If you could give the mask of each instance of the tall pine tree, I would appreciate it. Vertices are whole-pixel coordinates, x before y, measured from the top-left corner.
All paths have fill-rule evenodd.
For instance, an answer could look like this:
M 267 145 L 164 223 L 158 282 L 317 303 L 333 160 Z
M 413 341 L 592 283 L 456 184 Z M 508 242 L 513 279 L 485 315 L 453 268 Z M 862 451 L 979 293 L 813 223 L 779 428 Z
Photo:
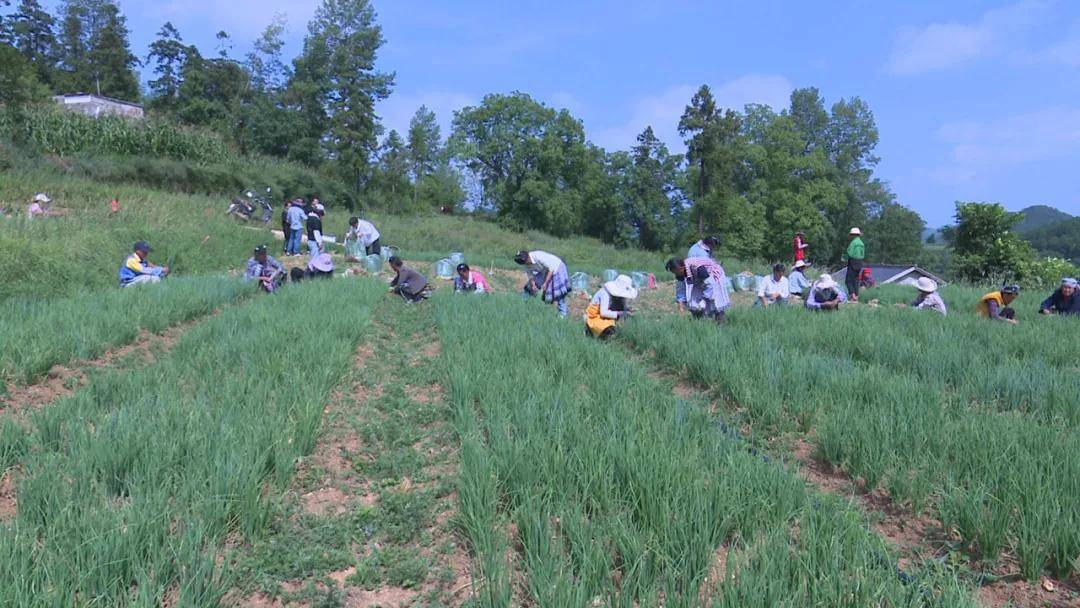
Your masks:
M 53 83 L 57 51 L 56 23 L 54 18 L 43 8 L 37 0 L 21 0 L 15 13 L 10 16 L 7 26 L 11 45 L 15 47 L 32 66 L 40 82 L 47 84 Z
M 155 64 L 154 71 L 156 78 L 148 82 L 151 96 L 149 106 L 167 112 L 174 112 L 179 107 L 183 67 L 191 51 L 183 42 L 180 33 L 171 22 L 166 22 L 158 33 L 158 38 L 150 46 L 146 62 Z
M 130 50 L 126 20 L 113 0 L 66 0 L 63 6 L 60 32 L 58 85 L 66 92 L 90 92 L 136 102 L 140 97 L 137 77 L 133 69 L 139 62 Z

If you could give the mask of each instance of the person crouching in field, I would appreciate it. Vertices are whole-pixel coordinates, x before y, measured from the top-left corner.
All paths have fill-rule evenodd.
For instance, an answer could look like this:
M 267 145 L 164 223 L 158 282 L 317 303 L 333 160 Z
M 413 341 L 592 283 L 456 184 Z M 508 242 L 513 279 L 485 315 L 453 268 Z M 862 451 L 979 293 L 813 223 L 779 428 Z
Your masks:
M 1018 285 L 1006 285 L 999 290 L 987 294 L 982 297 L 977 305 L 976 310 L 980 316 L 997 321 L 1003 321 L 1014 325 L 1019 323 L 1015 318 L 1015 310 L 1009 306 L 1018 296 L 1020 290 Z
M 919 293 L 915 300 L 910 305 L 911 308 L 919 310 L 934 310 L 944 316 L 948 314 L 945 303 L 941 297 L 937 292 L 938 287 L 936 282 L 927 277 L 920 277 L 916 283 L 915 286 Z M 896 306 L 904 309 L 909 306 L 901 303 Z
M 634 288 L 631 278 L 626 275 L 619 275 L 612 281 L 606 282 L 595 294 L 586 310 L 584 317 L 587 335 L 603 339 L 609 338 L 616 333 L 616 321 L 631 316 L 630 301 L 636 298 L 638 294 L 638 290 Z
M 811 287 L 805 303 L 807 309 L 814 310 L 837 310 L 841 304 L 846 301 L 846 297 L 830 274 L 823 274 L 819 278 Z
M 456 268 L 456 275 L 454 279 L 454 289 L 455 293 L 475 293 L 480 294 L 491 293 L 491 289 L 483 275 L 476 271 L 472 271 L 467 264 L 461 263 Z
M 285 277 L 285 269 L 278 261 L 268 254 L 266 245 L 260 245 L 254 249 L 253 255 L 247 262 L 244 278 L 248 280 L 258 280 L 260 288 L 268 293 L 273 293 L 282 283 Z
M 148 254 L 153 250 L 146 241 L 137 241 L 133 247 L 133 252 L 125 261 L 118 271 L 120 287 L 125 288 L 135 285 L 157 283 L 169 274 L 168 266 L 155 266 L 147 261 Z
M 779 263 L 774 265 L 772 274 L 762 280 L 759 286 L 755 306 L 766 307 L 775 304 L 782 306 L 787 305 L 791 294 L 789 280 L 784 274 L 786 267 Z
M 726 284 L 726 276 L 721 265 L 710 258 L 688 258 L 684 259 L 672 258 L 665 265 L 666 269 L 674 275 L 677 282 L 684 282 L 686 293 L 686 307 L 695 318 L 709 317 L 719 323 L 726 322 L 726 312 L 731 303 Z
M 810 281 L 805 275 L 804 270 L 809 265 L 804 261 L 800 260 L 794 263 L 793 269 L 788 278 L 789 282 L 789 292 L 792 297 L 802 298 L 809 295 L 808 291 L 811 285 Z
M 1054 314 L 1080 317 L 1080 296 L 1077 279 L 1065 278 L 1058 289 L 1051 294 L 1040 306 L 1039 314 L 1048 315 Z
M 396 275 L 390 284 L 391 292 L 401 296 L 407 303 L 411 303 L 420 301 L 427 297 L 428 280 L 414 269 L 405 265 L 399 257 L 394 256 L 389 259 L 389 266 L 395 271 Z
M 567 267 L 564 261 L 555 255 L 542 251 L 518 251 L 513 260 L 520 265 L 541 265 L 547 271 L 541 284 L 536 284 L 534 275 L 530 274 L 529 280 L 532 293 L 540 293 L 544 302 L 556 304 L 560 316 L 565 318 L 568 313 L 568 306 L 567 297 L 571 291 L 571 287 Z
M 322 253 L 312 258 L 309 262 L 305 274 L 305 278 L 333 278 L 334 266 L 331 255 L 327 253 Z

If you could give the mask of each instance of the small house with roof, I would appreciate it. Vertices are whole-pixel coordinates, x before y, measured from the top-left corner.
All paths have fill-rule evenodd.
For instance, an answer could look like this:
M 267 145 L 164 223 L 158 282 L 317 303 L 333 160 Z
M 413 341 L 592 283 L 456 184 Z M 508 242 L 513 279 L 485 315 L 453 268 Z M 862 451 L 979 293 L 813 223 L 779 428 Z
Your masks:
M 869 269 L 872 278 L 877 285 L 892 284 L 907 285 L 914 286 L 919 277 L 926 277 L 932 279 L 939 285 L 945 285 L 946 281 L 924 269 L 917 266 L 905 265 L 866 264 L 863 269 Z M 845 283 L 847 267 L 835 271 L 832 276 L 841 286 Z
M 95 118 L 107 115 L 116 115 L 131 118 L 140 119 L 144 117 L 144 110 L 142 105 L 134 103 L 92 94 L 78 93 L 78 94 L 53 96 L 53 100 L 65 109 L 87 115 Z

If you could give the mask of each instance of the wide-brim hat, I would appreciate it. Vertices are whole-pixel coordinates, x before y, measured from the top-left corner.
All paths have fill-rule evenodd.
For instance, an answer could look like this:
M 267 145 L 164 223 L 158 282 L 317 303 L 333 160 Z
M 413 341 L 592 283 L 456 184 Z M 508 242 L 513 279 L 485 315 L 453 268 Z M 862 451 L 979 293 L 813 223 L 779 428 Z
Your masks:
M 824 289 L 832 289 L 836 288 L 838 284 L 835 281 L 830 274 L 822 274 L 819 278 L 817 284 L 818 287 Z
M 44 193 L 38 193 L 33 197 L 32 202 L 43 203 L 50 203 L 51 199 Z
M 800 269 L 805 268 L 810 266 L 803 260 L 799 260 L 794 263 L 793 268 L 794 269 Z
M 858 227 L 854 227 L 849 230 L 849 235 L 861 236 L 862 232 L 861 231 Z
M 604 288 L 613 296 L 621 298 L 635 299 L 638 294 L 638 290 L 634 288 L 632 280 L 628 275 L 619 275 L 613 280 L 605 283 Z
M 938 287 L 935 281 L 927 277 L 920 277 L 916 282 L 916 288 L 920 291 L 926 293 L 932 293 L 936 291 Z
M 334 269 L 334 265 L 331 256 L 328 254 L 324 253 L 313 257 L 309 264 L 309 269 L 321 272 L 332 272 Z

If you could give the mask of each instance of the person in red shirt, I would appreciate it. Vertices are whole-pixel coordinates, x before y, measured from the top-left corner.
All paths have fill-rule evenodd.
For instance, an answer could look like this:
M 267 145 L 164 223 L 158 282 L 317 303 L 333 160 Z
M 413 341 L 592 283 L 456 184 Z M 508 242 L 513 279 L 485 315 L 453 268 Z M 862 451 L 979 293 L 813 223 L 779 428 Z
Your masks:
M 802 231 L 798 231 L 795 236 L 793 242 L 795 261 L 806 261 L 806 253 L 809 245 L 805 240 L 805 233 Z

